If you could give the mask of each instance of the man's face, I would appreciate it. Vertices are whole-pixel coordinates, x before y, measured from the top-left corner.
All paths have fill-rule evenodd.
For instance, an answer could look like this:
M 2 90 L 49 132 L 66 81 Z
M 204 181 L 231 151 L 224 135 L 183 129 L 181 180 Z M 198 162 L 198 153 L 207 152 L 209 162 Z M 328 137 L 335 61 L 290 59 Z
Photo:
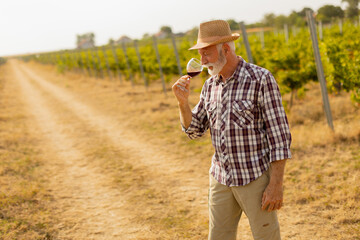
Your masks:
M 208 68 L 208 71 L 210 75 L 214 76 L 220 73 L 222 69 L 225 65 L 227 63 L 227 59 L 223 53 L 222 47 L 219 52 L 216 46 L 217 45 L 215 45 L 204 48 L 198 50 L 200 55 L 201 55 L 201 59 L 202 65 Z

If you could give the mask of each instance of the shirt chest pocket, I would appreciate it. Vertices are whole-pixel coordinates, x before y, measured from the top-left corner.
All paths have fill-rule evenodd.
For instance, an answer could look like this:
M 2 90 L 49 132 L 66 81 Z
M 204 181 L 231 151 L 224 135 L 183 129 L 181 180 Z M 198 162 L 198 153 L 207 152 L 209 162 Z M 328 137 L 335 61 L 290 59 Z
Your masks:
M 245 128 L 252 124 L 254 121 L 254 115 L 253 111 L 254 107 L 254 103 L 252 101 L 246 100 L 237 100 L 232 102 L 230 117 L 231 122 L 241 128 Z
M 209 118 L 210 128 L 216 128 L 217 111 L 217 103 L 215 102 L 209 102 L 205 104 L 205 108 L 207 112 L 208 120 Z

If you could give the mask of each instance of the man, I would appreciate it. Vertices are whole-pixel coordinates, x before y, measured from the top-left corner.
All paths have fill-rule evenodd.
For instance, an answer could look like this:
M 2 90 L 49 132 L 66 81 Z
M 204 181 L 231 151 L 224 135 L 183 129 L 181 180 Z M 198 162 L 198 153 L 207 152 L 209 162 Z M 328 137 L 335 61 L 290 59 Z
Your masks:
M 291 136 L 286 115 L 282 103 L 278 86 L 273 76 L 268 70 L 246 62 L 240 57 L 236 55 L 234 41 L 240 36 L 231 32 L 229 25 L 226 21 L 216 20 L 200 24 L 197 44 L 189 49 L 197 49 L 201 57 L 202 64 L 207 67 L 211 77 L 204 83 L 198 104 L 191 112 L 188 102 L 190 87 L 190 75 L 183 76 L 172 86 L 173 92 L 177 99 L 180 111 L 180 119 L 184 132 L 192 139 L 202 136 L 209 128 L 213 145 L 215 149 L 210 170 L 209 209 L 209 239 L 214 240 L 236 239 L 237 227 L 242 211 L 246 214 L 249 220 L 254 239 L 280 239 L 280 232 L 276 212 L 282 206 L 283 198 L 283 176 L 286 159 L 291 158 L 290 146 L 291 142 Z

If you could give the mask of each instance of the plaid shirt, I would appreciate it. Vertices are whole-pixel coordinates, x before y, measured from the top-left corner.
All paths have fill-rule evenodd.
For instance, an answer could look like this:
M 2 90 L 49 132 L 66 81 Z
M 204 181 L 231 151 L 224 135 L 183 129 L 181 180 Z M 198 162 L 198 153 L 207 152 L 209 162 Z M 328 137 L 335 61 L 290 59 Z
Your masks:
M 192 111 L 192 120 L 190 125 L 186 130 L 183 126 L 183 131 L 192 139 L 200 137 L 210 128 L 212 143 L 215 149 L 210 170 L 215 179 L 226 186 L 241 186 L 247 184 L 261 176 L 269 167 L 271 162 L 279 160 L 291 158 L 290 146 L 291 142 L 291 136 L 286 115 L 283 106 L 278 86 L 275 79 L 268 70 L 246 62 L 239 57 L 240 61 L 238 67 L 230 78 L 224 84 L 219 75 L 209 78 L 204 84 L 199 101 Z

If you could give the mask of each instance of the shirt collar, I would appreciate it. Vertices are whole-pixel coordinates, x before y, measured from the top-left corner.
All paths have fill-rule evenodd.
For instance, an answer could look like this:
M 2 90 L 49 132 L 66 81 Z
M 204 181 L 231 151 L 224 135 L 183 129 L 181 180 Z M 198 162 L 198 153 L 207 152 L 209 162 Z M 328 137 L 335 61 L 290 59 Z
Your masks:
M 246 62 L 241 56 L 237 56 L 237 57 L 239 60 L 238 66 L 237 67 L 230 78 L 228 78 L 226 82 L 228 82 L 232 80 L 238 80 L 239 78 L 240 73 L 243 66 Z M 213 78 L 216 82 L 216 83 L 220 83 L 222 82 L 222 78 L 218 73 L 215 77 L 214 75 Z

